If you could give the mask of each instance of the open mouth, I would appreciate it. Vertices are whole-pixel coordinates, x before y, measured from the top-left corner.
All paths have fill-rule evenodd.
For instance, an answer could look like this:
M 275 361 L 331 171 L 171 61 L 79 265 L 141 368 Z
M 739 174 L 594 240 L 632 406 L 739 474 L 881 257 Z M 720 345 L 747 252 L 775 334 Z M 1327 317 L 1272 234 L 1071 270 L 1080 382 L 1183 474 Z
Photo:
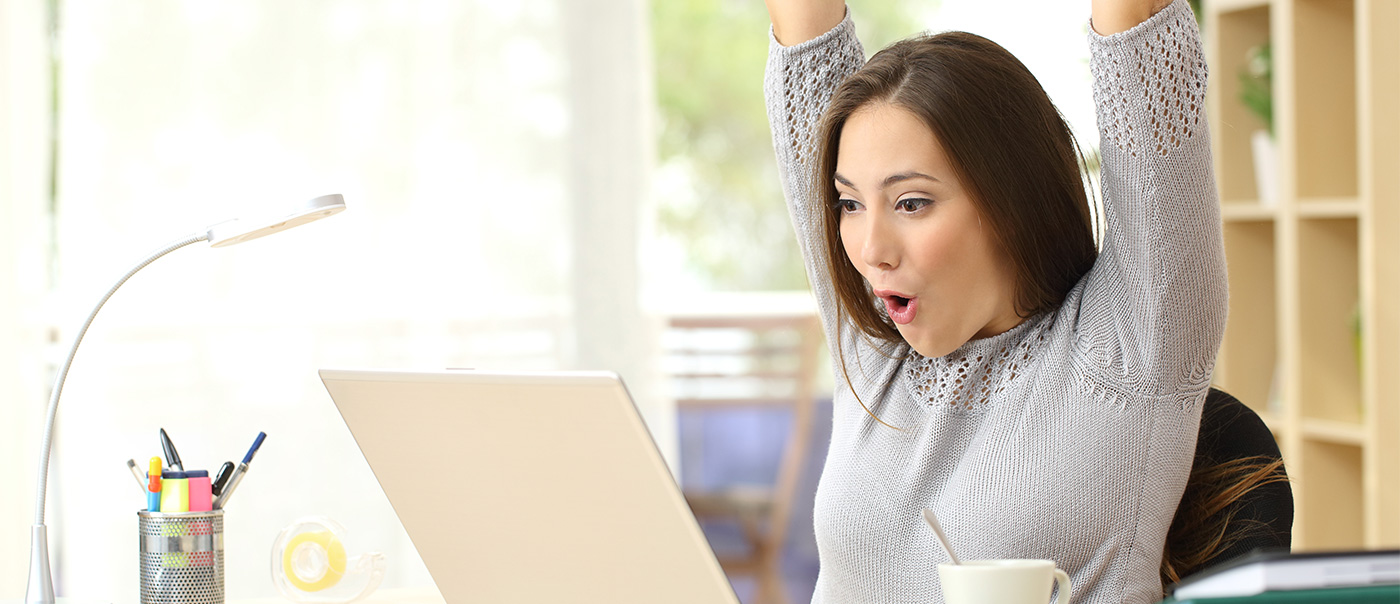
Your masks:
M 915 297 L 908 297 L 896 294 L 889 293 L 880 296 L 886 307 L 887 313 L 894 322 L 901 325 L 906 324 L 912 321 L 916 313 L 918 299 Z

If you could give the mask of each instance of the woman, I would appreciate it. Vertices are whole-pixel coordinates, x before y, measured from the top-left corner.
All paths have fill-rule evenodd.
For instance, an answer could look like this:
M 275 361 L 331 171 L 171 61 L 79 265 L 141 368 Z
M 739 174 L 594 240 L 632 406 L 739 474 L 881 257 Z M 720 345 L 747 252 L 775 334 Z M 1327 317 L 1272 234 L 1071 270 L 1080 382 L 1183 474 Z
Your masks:
M 1077 602 L 1155 602 L 1163 596 L 1159 573 L 1165 539 L 1190 471 L 1201 410 L 1226 318 L 1226 272 L 1204 104 L 1206 69 L 1194 19 L 1186 0 L 1093 0 L 1090 38 L 1106 223 L 1101 253 L 1096 250 L 1072 134 L 1030 72 L 1002 48 L 978 36 L 956 32 L 901 41 L 865 62 L 851 22 L 840 1 L 767 0 L 773 27 L 765 89 L 783 185 L 832 348 L 838 380 L 832 442 L 816 498 L 815 521 L 821 564 L 814 602 L 941 602 L 935 565 L 948 560 L 921 519 L 921 508 L 934 509 L 960 558 L 1049 558 L 1071 573 Z

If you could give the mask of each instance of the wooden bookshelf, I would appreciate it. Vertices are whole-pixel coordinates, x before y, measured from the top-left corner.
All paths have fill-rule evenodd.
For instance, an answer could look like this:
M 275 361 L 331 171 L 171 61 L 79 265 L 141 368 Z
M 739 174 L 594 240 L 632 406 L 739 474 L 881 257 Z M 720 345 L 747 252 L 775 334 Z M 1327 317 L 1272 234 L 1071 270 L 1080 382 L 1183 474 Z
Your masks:
M 1215 374 L 1215 384 L 1259 411 L 1279 439 L 1295 493 L 1294 549 L 1400 547 L 1400 240 L 1400 0 L 1205 0 L 1204 28 L 1211 75 L 1208 103 L 1230 274 L 1230 317 Z M 1251 134 L 1267 126 L 1241 103 L 1239 78 L 1250 48 L 1267 42 L 1272 46 L 1274 128 L 1279 199 L 1261 205 L 1256 189 Z

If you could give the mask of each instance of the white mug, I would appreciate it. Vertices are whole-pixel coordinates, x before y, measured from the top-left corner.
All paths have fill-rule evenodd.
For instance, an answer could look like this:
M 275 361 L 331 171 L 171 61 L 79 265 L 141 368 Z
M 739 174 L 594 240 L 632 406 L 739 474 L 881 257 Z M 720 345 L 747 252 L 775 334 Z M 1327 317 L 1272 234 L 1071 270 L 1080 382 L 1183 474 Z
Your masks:
M 945 604 L 1047 604 L 1054 584 L 1059 583 L 1057 604 L 1066 604 L 1070 601 L 1071 587 L 1069 576 L 1062 570 L 1058 569 L 1053 561 L 1041 559 L 1005 559 L 995 560 L 964 561 L 961 565 L 939 564 L 938 569 Z

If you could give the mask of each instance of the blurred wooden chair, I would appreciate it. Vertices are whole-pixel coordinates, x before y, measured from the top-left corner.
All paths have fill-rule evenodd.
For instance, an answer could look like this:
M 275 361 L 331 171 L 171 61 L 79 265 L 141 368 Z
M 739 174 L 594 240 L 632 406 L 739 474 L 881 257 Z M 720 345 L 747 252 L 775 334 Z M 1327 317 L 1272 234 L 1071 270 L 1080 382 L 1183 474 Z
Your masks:
M 670 314 L 669 326 L 679 342 L 666 348 L 678 410 L 712 410 L 741 408 L 788 408 L 791 413 L 791 427 L 781 454 L 773 485 L 727 485 L 704 491 L 683 487 L 685 496 L 697 519 L 737 523 L 744 535 L 748 551 L 738 555 L 719 554 L 719 562 L 729 576 L 752 576 L 756 581 L 755 604 L 784 604 L 788 602 L 782 579 L 781 558 L 799 482 L 810 447 L 822 330 L 809 298 L 790 298 L 788 302 L 770 305 L 783 310 L 766 312 L 741 305 L 730 311 L 722 304 L 695 312 Z M 721 345 L 706 344 L 705 331 L 717 336 L 747 331 L 748 338 L 712 338 L 708 340 L 729 340 Z

